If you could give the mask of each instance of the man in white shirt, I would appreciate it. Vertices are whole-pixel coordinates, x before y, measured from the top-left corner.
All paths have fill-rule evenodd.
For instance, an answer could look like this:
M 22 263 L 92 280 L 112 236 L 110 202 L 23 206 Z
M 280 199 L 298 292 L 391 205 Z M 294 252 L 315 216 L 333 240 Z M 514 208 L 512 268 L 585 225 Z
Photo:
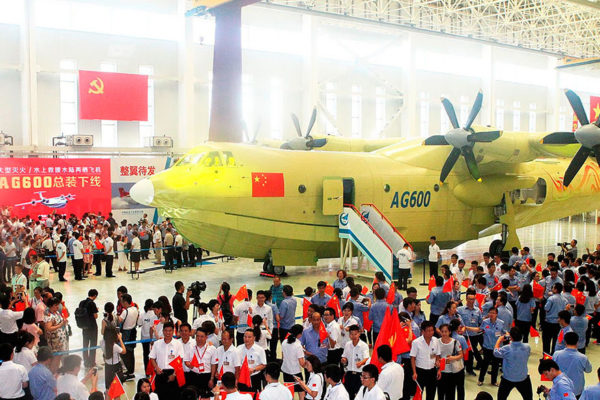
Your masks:
M 66 239 L 64 236 L 61 236 L 56 246 L 56 256 L 58 267 L 58 273 L 59 281 L 64 282 L 68 281 L 63 277 L 66 271 L 67 257 L 67 248 L 65 243 Z
M 176 263 L 177 268 L 182 268 L 183 266 L 182 254 L 183 250 L 183 237 L 179 232 L 175 232 L 175 236 L 174 240 Z
M 104 253 L 106 262 L 105 266 L 106 272 L 106 277 L 111 278 L 116 276 L 113 274 L 112 269 L 114 258 L 115 253 L 114 252 L 114 242 L 111 236 L 113 231 L 109 231 L 104 233 L 104 239 L 103 243 L 104 247 Z
M 222 375 L 228 372 L 236 374 L 233 376 L 238 376 L 240 367 L 242 362 L 239 358 L 239 354 L 233 344 L 233 330 L 226 329 L 228 330 L 223 331 L 221 335 L 221 341 L 222 345 L 218 347 L 213 363 L 215 364 L 217 372 L 217 378 L 221 378 Z
M 372 364 L 368 364 L 363 368 L 362 377 L 362 388 L 359 390 L 355 399 L 358 400 L 387 400 L 384 393 L 377 383 L 379 375 L 378 370 L 376 366 Z
M 242 391 L 254 392 L 258 392 L 261 390 L 262 376 L 262 371 L 266 366 L 266 355 L 264 349 L 255 343 L 255 337 L 252 329 L 247 329 L 243 337 L 244 343 L 238 346 L 237 350 L 239 358 L 241 361 L 241 366 L 246 358 L 248 364 L 252 387 L 247 386 L 239 382 L 239 386 Z
M 192 331 L 191 326 L 187 323 L 182 323 L 179 329 L 180 339 L 179 339 L 182 344 L 184 351 L 184 362 L 185 360 L 185 355 L 192 351 L 195 345 L 195 341 L 191 339 Z M 186 378 L 186 382 L 190 382 L 190 379 L 188 377 L 191 370 L 185 363 L 183 367 L 185 374 Z
M 388 394 L 390 400 L 398 400 L 403 397 L 404 370 L 400 365 L 392 360 L 392 350 L 390 346 L 385 344 L 377 348 L 378 361 L 382 365 L 381 372 L 377 381 L 377 385 L 383 392 Z
M 207 342 L 207 333 L 202 327 L 196 331 L 195 345 L 187 348 L 184 358 L 185 365 L 192 371 L 189 375 L 191 378 L 191 382 L 185 382 L 196 387 L 200 390 L 200 398 L 210 398 L 209 389 L 213 388 L 216 383 L 215 373 L 216 369 L 214 362 L 216 355 L 216 348 Z
M 247 288 L 248 297 L 241 302 L 235 307 L 233 311 L 234 317 L 234 325 L 245 325 L 248 323 L 249 317 L 251 318 L 254 314 L 254 306 L 251 302 L 252 296 L 252 290 Z M 244 342 L 244 334 L 247 328 L 246 326 L 241 328 L 237 328 L 236 341 L 238 346 Z M 251 324 L 248 324 L 250 328 L 252 327 Z
M 325 394 L 324 400 L 350 400 L 350 396 L 345 387 L 341 382 L 342 378 L 342 373 L 341 368 L 337 365 L 331 365 L 326 366 L 324 374 L 326 383 L 329 385 Z
M 225 391 L 227 399 L 232 400 L 253 400 L 253 397 L 249 394 L 242 394 L 237 391 L 236 382 L 236 377 L 234 373 L 230 372 L 225 372 L 221 378 L 222 382 L 222 387 L 215 386 L 213 392 L 215 400 L 220 400 L 220 391 L 223 390 Z
M 162 260 L 162 235 L 158 225 L 154 226 L 153 240 L 154 252 L 157 264 L 161 264 Z
M 292 396 L 290 391 L 287 387 L 282 384 L 278 382 L 281 370 L 279 364 L 274 362 L 272 362 L 266 365 L 265 372 L 265 379 L 267 383 L 266 387 L 260 394 L 260 400 L 292 400 Z
M 436 242 L 436 236 L 431 236 L 430 241 L 428 258 L 429 266 L 429 275 L 438 276 L 438 261 L 441 257 L 440 249 Z
M 4 246 L 4 250 L 6 258 L 6 265 L 5 269 L 6 273 L 6 281 L 9 282 L 11 278 L 14 273 L 14 267 L 17 261 L 18 261 L 16 244 L 13 241 L 13 237 L 9 234 L 6 240 L 7 240 Z
M 430 321 L 424 321 L 421 325 L 422 335 L 413 341 L 410 353 L 413 376 L 413 380 L 417 381 L 422 390 L 426 392 L 426 400 L 435 400 L 437 380 L 437 367 L 439 366 L 440 352 L 440 348 L 439 339 L 433 337 L 434 331 L 434 324 Z
M 273 312 L 271 307 L 265 303 L 266 299 L 266 294 L 264 290 L 259 290 L 256 297 L 257 303 L 253 310 L 253 315 L 259 315 L 263 320 L 267 320 L 269 330 L 273 331 Z
M 55 255 L 56 255 L 54 242 L 52 238 L 50 229 L 48 229 L 46 238 L 42 242 L 41 246 L 44 250 L 46 257 L 46 262 L 51 262 L 55 271 L 58 271 L 58 267 L 57 267 Z
M 73 265 L 75 280 L 83 280 L 83 245 L 77 236 L 78 234 L 76 231 L 74 234 L 75 239 L 72 243 L 73 253 Z
M 44 288 L 49 286 L 49 282 L 50 266 L 45 260 L 43 254 L 37 254 L 37 264 L 33 267 L 33 271 L 30 277 L 30 288 L 32 291 L 36 287 L 40 287 Z
M 341 331 L 340 326 L 335 319 L 335 310 L 328 306 L 323 313 L 323 317 L 329 341 L 328 345 L 327 360 L 327 364 L 339 364 L 341 360 L 342 354 L 344 349 L 341 346 Z
M 402 247 L 397 253 L 399 272 L 399 276 L 398 281 L 399 285 L 398 290 L 406 290 L 408 283 L 408 279 L 411 269 L 411 262 L 415 260 L 409 246 L 406 242 Z
M 182 362 L 184 356 L 183 347 L 180 341 L 173 339 L 174 325 L 170 320 L 164 323 L 162 332 L 163 338 L 156 341 L 151 349 L 149 357 L 156 374 L 155 382 L 156 392 L 159 397 L 165 399 L 178 398 L 180 390 L 176 380 L 175 372 L 172 365 L 168 365 L 179 357 Z
M 353 399 L 361 386 L 361 375 L 363 367 L 368 361 L 370 357 L 368 344 L 360 340 L 360 328 L 356 325 L 349 327 L 350 342 L 346 343 L 342 356 L 341 363 L 346 366 L 346 371 L 344 385 L 349 396 Z
M 127 292 L 121 296 L 121 303 L 123 310 L 119 317 L 119 321 L 122 325 L 121 330 L 124 342 L 135 341 L 137 338 L 137 323 L 139 316 L 139 311 L 137 307 L 133 305 L 132 298 Z M 126 368 L 126 380 L 134 379 L 135 358 L 134 354 L 135 348 L 135 344 L 130 345 L 126 345 L 127 352 L 121 356 Z
M 24 366 L 14 363 L 13 360 L 14 353 L 12 345 L 3 342 L 0 346 L 0 359 L 4 360 L 0 367 L 0 382 L 3 382 L 0 386 L 0 399 L 18 399 L 25 398 L 25 393 L 24 389 L 27 388 L 29 380 L 27 371 Z

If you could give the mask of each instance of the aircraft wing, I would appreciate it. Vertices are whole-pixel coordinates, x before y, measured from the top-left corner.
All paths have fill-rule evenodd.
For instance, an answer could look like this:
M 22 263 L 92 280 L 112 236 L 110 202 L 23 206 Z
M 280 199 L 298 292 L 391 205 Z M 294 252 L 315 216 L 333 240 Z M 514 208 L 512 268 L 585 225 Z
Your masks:
M 33 205 L 37 204 L 41 202 L 41 200 L 33 200 L 28 202 L 17 204 L 15 204 L 14 207 L 24 206 L 29 205 Z

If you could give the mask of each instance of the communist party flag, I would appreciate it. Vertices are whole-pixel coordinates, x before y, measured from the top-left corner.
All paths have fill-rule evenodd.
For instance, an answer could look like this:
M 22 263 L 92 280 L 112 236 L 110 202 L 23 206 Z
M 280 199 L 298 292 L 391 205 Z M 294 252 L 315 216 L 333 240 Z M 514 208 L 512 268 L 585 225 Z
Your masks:
M 386 311 L 379 334 L 376 341 L 371 359 L 371 364 L 375 364 L 379 369 L 381 366 L 378 359 L 377 350 L 380 346 L 386 344 L 390 346 L 392 350 L 392 360 L 396 360 L 399 354 L 409 351 L 410 347 L 407 342 L 406 337 L 406 332 L 402 328 L 399 320 L 398 313 L 393 310 Z
M 590 96 L 590 103 L 589 118 L 591 123 L 595 122 L 600 116 L 600 97 L 596 96 Z
M 247 289 L 245 284 L 241 286 L 235 296 L 235 299 L 239 301 L 243 301 L 248 298 L 248 294 Z
M 389 304 L 393 304 L 395 300 L 396 291 L 396 287 L 394 282 L 392 282 L 388 291 L 388 293 L 386 299 L 387 303 Z
M 305 320 L 307 318 L 308 314 L 308 309 L 311 304 L 310 300 L 309 300 L 305 297 L 304 296 L 302 304 L 303 310 L 303 320 Z
M 113 379 L 107 392 L 107 394 L 110 399 L 114 399 L 121 396 L 121 395 L 125 394 L 125 392 L 121 382 L 117 374 Z
M 543 360 L 550 359 L 552 359 L 552 356 L 546 353 L 543 353 Z M 552 381 L 549 379 L 545 378 L 544 374 L 541 374 L 541 381 Z
M 173 360 L 169 363 L 169 366 L 173 367 L 176 376 L 177 382 L 180 387 L 184 386 L 186 381 L 183 368 L 183 364 L 182 360 L 180 356 L 179 356 Z
M 332 296 L 334 292 L 334 290 L 333 286 L 328 283 L 327 284 L 325 289 L 325 293 L 330 296 Z
M 451 293 L 453 289 L 454 283 L 454 279 L 451 275 L 450 279 L 444 283 L 442 292 L 445 293 Z
M 430 279 L 428 283 L 428 290 L 431 291 L 435 286 L 436 288 L 436 280 L 434 275 L 431 275 Z
M 80 104 L 79 113 L 80 119 L 97 120 L 142 121 L 148 121 L 148 76 L 146 75 L 91 71 L 79 70 L 79 100 Z
M 544 287 L 540 285 L 537 281 L 533 280 L 533 284 L 532 286 L 534 297 L 540 299 L 543 297 L 544 293 Z
M 248 387 L 252 386 L 250 375 L 249 367 L 247 357 L 245 357 L 241 367 L 240 370 L 238 381 L 240 383 L 242 383 Z
M 284 178 L 283 173 L 271 173 L 251 172 L 252 184 L 252 197 L 284 197 Z
M 319 329 L 319 337 L 321 342 L 323 342 L 328 337 L 328 333 L 325 326 L 323 322 L 321 321 Z
M 327 302 L 326 307 L 330 307 L 334 309 L 336 313 L 336 318 L 341 316 L 341 308 L 339 300 L 337 296 L 334 296 Z

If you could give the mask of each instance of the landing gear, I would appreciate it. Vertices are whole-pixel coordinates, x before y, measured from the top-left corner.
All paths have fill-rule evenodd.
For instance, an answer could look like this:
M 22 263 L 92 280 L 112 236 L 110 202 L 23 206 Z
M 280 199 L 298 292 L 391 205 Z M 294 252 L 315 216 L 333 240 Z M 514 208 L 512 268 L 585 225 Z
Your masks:
M 272 257 L 270 251 L 269 253 L 264 261 L 263 266 L 263 272 L 269 274 L 279 275 L 283 275 L 285 272 L 285 266 L 277 266 L 273 265 L 273 262 Z
M 501 254 L 504 247 L 504 244 L 502 240 L 498 239 L 497 239 L 493 241 L 492 242 L 489 247 L 489 251 L 490 255 Z
M 275 275 L 283 275 L 285 272 L 285 266 L 275 266 L 273 267 Z
M 270 274 L 273 274 L 274 272 L 274 266 L 273 266 L 271 258 L 270 257 L 266 259 L 265 260 L 263 264 L 263 272 Z

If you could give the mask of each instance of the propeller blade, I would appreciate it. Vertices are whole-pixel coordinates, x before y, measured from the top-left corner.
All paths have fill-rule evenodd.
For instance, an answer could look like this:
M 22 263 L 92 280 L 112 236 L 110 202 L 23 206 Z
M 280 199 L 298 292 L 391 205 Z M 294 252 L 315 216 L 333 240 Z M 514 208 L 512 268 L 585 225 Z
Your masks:
M 573 132 L 554 132 L 546 136 L 539 142 L 542 144 L 574 144 L 578 143 Z
M 563 183 L 565 187 L 570 185 L 570 184 L 578 172 L 581 167 L 586 161 L 591 151 L 591 149 L 582 146 L 575 155 L 568 167 L 565 173 Z
M 310 141 L 307 145 L 307 147 L 312 148 L 318 148 L 322 147 L 327 144 L 327 140 L 326 138 L 322 138 L 320 139 L 314 139 Z
M 461 153 L 460 149 L 454 148 L 453 149 L 447 158 L 442 168 L 440 176 L 440 182 L 443 183 L 451 171 L 459 157 Z
M 297 116 L 293 113 L 292 112 L 291 117 L 292 119 L 298 136 L 300 137 L 304 137 L 303 136 L 301 132 L 300 124 Z
M 424 141 L 424 145 L 447 145 L 450 143 L 448 143 L 443 135 L 434 135 L 429 137 Z
M 589 124 L 589 121 L 586 113 L 579 96 L 573 91 L 569 89 L 565 90 L 565 94 L 570 104 L 578 119 L 582 126 Z M 569 185 L 564 185 L 567 186 Z
M 307 129 L 305 137 L 309 138 L 308 137 L 314 125 L 316 120 L 317 108 L 315 107 L 312 112 L 311 118 Z
M 598 145 L 593 146 L 592 151 L 593 149 L 598 165 L 600 165 L 600 144 Z
M 451 102 L 446 98 L 442 98 L 441 101 L 450 120 L 451 124 L 454 129 L 459 128 L 459 124 L 456 115 L 454 108 Z
M 466 165 L 471 175 L 475 180 L 480 181 L 481 177 L 479 169 L 471 146 L 465 146 L 460 150 L 465 160 Z
M 481 91 L 480 90 L 477 94 L 476 98 L 473 105 L 466 124 L 464 129 L 469 130 L 472 124 L 480 111 L 482 105 L 483 95 Z
M 500 131 L 486 131 L 484 132 L 477 132 L 473 134 L 471 134 L 467 136 L 467 140 L 470 142 L 491 142 L 499 138 L 500 136 Z

